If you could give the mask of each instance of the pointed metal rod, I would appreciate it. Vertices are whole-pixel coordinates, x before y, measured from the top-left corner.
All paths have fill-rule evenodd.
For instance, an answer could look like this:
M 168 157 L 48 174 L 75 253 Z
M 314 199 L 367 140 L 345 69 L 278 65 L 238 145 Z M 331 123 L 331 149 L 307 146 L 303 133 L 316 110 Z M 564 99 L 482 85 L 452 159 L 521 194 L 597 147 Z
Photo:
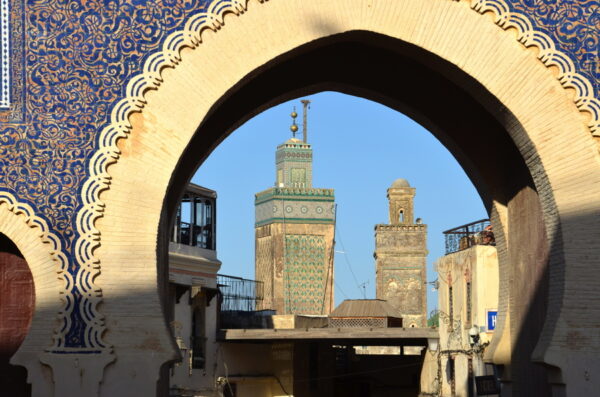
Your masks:
M 311 102 L 310 100 L 301 100 L 301 101 L 303 105 L 303 142 L 307 144 L 307 132 L 308 134 L 307 127 L 307 109 L 308 109 Z

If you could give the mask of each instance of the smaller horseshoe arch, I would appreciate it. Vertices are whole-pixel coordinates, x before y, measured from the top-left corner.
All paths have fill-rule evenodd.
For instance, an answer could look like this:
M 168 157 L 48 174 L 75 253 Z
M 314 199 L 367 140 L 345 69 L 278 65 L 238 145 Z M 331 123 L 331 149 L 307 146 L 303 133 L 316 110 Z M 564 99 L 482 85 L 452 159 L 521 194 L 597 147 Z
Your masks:
M 67 261 L 58 238 L 50 232 L 45 220 L 35 215 L 34 211 L 26 204 L 17 202 L 15 197 L 3 191 L 0 195 L 0 394 L 18 397 L 25 396 L 52 396 L 53 374 L 54 367 L 42 364 L 44 357 L 52 346 L 60 325 L 58 314 L 61 309 L 60 290 L 65 287 L 60 282 L 70 282 L 62 277 Z
M 22 344 L 30 327 L 35 305 L 35 293 L 32 274 L 25 259 L 12 240 L 0 232 L 0 377 L 0 389 L 8 395 L 16 397 L 29 396 L 31 392 L 26 380 L 26 372 L 24 368 L 11 365 L 9 360 Z

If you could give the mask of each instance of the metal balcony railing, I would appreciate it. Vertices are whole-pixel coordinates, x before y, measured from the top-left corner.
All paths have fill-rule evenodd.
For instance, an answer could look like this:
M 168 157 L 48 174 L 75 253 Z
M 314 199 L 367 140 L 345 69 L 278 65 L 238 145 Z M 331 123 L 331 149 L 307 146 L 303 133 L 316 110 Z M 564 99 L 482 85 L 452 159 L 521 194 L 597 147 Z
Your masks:
M 445 255 L 466 249 L 475 245 L 495 245 L 495 239 L 489 219 L 484 219 L 454 228 L 443 232 L 445 239 Z
M 257 303 L 263 300 L 263 283 L 260 281 L 251 280 L 233 276 L 217 274 L 217 282 L 221 297 L 221 312 L 230 311 L 255 311 L 257 307 Z

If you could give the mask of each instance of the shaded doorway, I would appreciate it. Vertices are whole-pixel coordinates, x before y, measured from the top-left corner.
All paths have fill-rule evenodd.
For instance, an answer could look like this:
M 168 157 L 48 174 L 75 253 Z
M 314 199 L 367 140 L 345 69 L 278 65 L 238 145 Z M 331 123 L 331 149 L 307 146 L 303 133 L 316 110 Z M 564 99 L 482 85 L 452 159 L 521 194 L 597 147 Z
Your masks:
M 27 263 L 14 243 L 4 235 L 0 233 L 0 394 L 13 397 L 25 397 L 31 395 L 31 387 L 27 382 L 27 373 L 24 367 L 10 365 L 9 361 L 18 349 L 27 335 L 33 314 L 35 299 L 33 279 Z

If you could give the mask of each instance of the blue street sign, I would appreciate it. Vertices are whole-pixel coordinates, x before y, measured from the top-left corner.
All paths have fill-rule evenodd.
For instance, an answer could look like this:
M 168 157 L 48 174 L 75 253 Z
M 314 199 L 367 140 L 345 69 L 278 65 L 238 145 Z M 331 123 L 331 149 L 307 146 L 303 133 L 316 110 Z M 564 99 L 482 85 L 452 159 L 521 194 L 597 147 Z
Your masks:
M 487 329 L 488 331 L 492 331 L 495 330 L 497 317 L 497 311 L 487 311 Z

